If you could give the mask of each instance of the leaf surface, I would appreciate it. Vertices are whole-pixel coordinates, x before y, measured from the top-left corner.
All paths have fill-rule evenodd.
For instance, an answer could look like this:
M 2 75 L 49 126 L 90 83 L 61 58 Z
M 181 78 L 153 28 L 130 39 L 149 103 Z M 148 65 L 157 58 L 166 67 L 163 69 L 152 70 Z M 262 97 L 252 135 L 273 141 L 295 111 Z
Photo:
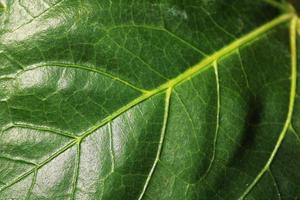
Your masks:
M 268 0 L 227 0 L 222 1 L 186 0 L 145 1 L 89 0 L 41 0 L 35 1 L 0 1 L 0 199 L 158 199 L 295 199 L 300 197 L 300 174 L 298 170 L 300 163 L 300 125 L 298 67 L 300 52 L 296 50 L 299 43 L 299 20 L 290 5 L 284 2 Z

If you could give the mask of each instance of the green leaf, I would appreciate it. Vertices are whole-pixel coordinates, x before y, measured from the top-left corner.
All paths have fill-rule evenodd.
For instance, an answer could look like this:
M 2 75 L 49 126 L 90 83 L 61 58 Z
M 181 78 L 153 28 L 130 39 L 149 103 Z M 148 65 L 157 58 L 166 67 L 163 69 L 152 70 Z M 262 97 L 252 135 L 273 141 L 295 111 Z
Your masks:
M 0 200 L 20 199 L 88 199 L 155 199 L 185 199 L 189 200 L 204 199 L 300 199 L 300 115 L 298 70 L 300 54 L 296 47 L 300 44 L 300 21 L 291 5 L 286 2 L 271 0 L 185 0 L 144 1 L 118 0 L 38 0 L 34 1 L 20 0 L 0 1 Z

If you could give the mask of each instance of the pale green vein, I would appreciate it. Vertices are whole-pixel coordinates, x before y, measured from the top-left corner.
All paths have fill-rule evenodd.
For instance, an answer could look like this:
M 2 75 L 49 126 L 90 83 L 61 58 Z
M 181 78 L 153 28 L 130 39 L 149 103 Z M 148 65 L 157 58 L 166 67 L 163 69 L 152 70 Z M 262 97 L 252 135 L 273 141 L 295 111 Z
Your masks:
M 287 11 L 290 9 L 288 5 L 287 4 L 283 4 L 273 0 L 261 0 L 266 3 L 267 3 L 276 8 L 286 12 Z
M 136 58 L 151 71 L 157 75 L 165 80 L 167 80 L 169 79 L 162 74 L 156 70 L 148 63 L 138 55 L 137 55 L 133 52 L 124 46 L 123 46 L 120 44 L 118 42 L 108 35 L 109 39 L 120 48 L 122 49 L 133 57 Z
M 218 69 L 218 65 L 217 60 L 216 60 L 213 65 L 216 79 L 216 84 L 217 100 L 216 117 L 216 125 L 214 139 L 213 146 L 213 150 L 211 160 L 207 169 L 203 176 L 199 179 L 199 181 L 206 177 L 210 171 L 213 165 L 215 159 L 216 149 L 217 142 L 219 130 L 220 124 L 220 110 L 221 102 L 220 87 L 220 83 Z
M 278 185 L 274 176 L 273 175 L 272 171 L 269 169 L 268 171 L 272 180 L 273 180 L 274 184 L 274 186 L 278 194 L 278 198 L 281 199 L 282 199 L 281 196 Z
M 114 29 L 127 28 L 139 28 L 152 30 L 164 32 L 175 39 L 179 41 L 183 44 L 189 47 L 194 50 L 200 54 L 204 56 L 207 56 L 207 54 L 205 53 L 197 47 L 192 44 L 189 42 L 180 37 L 174 33 L 163 27 L 157 27 L 146 25 L 126 24 L 128 25 L 120 25 L 109 27 L 108 31 L 110 31 Z
M 13 128 L 21 128 L 33 130 L 40 131 L 44 131 L 48 132 L 65 137 L 72 138 L 72 139 L 76 139 L 77 137 L 71 134 L 72 133 L 65 132 L 51 128 L 43 126 L 39 126 L 35 125 L 20 123 L 14 123 L 14 124 L 2 130 L 2 132 L 6 131 Z
M 24 10 L 25 12 L 33 18 L 36 17 L 32 14 L 31 14 L 30 10 L 25 6 L 21 0 L 19 0 L 18 3 Z
M 292 125 L 292 123 L 289 128 L 289 129 L 291 132 L 296 138 L 299 143 L 300 143 L 300 138 L 298 134 Z
M 209 68 L 210 64 L 219 59 L 225 56 L 240 47 L 256 39 L 261 35 L 265 33 L 275 27 L 291 19 L 294 16 L 291 14 L 284 14 L 265 24 L 251 32 L 238 39 L 232 43 L 216 52 L 210 56 L 206 58 L 199 63 L 190 68 L 178 76 L 171 80 L 150 91 L 144 93 L 144 94 L 125 105 L 104 119 L 99 123 L 89 129 L 76 139 L 73 140 L 68 144 L 58 151 L 56 152 L 47 159 L 41 163 L 36 167 L 24 173 L 0 189 L 0 192 L 14 184 L 30 174 L 36 169 L 40 168 L 64 152 L 75 144 L 80 143 L 83 139 L 91 134 L 99 128 L 111 121 L 134 106 L 151 97 L 167 90 L 168 91 L 175 86 L 182 83 L 187 80 L 199 73 L 203 70 Z
M 152 92 L 148 92 L 141 96 L 133 100 L 119 109 L 114 112 L 110 115 L 105 118 L 98 124 L 90 128 L 79 137 L 78 140 L 81 141 L 86 137 L 93 133 L 94 132 L 98 129 L 111 121 L 120 115 L 136 105 L 149 98 L 159 93 L 164 91 L 165 90 L 160 90 L 158 91 Z
M 207 10 L 200 6 L 199 8 L 203 11 L 206 15 L 217 28 L 227 35 L 233 39 L 236 39 L 236 36 L 228 31 L 215 20 L 212 16 Z
M 34 172 L 32 180 L 30 187 L 27 192 L 25 199 L 25 200 L 29 200 L 33 189 L 36 181 L 37 175 L 37 168 Z
M 166 93 L 165 101 L 165 105 L 163 122 L 163 126 L 161 132 L 161 134 L 158 147 L 156 156 L 151 169 L 148 175 L 141 193 L 138 199 L 140 200 L 143 198 L 152 177 L 156 168 L 158 162 L 160 158 L 164 141 L 167 128 L 168 119 L 170 108 L 170 102 L 172 90 L 172 88 L 169 88 Z
M 290 32 L 291 54 L 291 79 L 289 107 L 286 120 L 283 128 L 281 132 L 274 148 L 270 156 L 270 157 L 266 163 L 263 168 L 256 177 L 251 184 L 247 187 L 245 191 L 239 199 L 241 200 L 245 198 L 258 182 L 269 168 L 279 149 L 284 139 L 288 129 L 290 127 L 294 106 L 296 93 L 297 79 L 297 54 L 296 43 L 296 39 L 297 31 L 296 33 L 297 25 L 297 18 L 298 17 L 294 16 L 291 22 L 290 28 Z
M 184 103 L 182 99 L 178 94 L 175 89 L 174 92 L 174 93 L 182 106 L 182 107 L 186 114 L 190 122 L 191 122 L 192 128 L 191 132 L 192 132 L 195 138 L 198 148 L 200 149 L 201 146 L 197 138 L 195 124 L 192 118 L 190 113 L 187 108 L 187 107 Z
M 0 159 L 3 159 L 11 161 L 16 162 L 23 164 L 32 165 L 37 165 L 34 163 L 23 159 L 17 158 L 13 158 L 7 155 L 5 155 L 1 154 L 0 157 Z
M 72 199 L 76 199 L 76 190 L 78 179 L 79 170 L 80 166 L 80 148 L 81 150 L 80 146 L 81 146 L 79 143 L 75 146 L 77 146 L 77 152 L 75 161 L 75 165 L 73 177 L 72 190 L 71 195 L 72 193 Z
M 77 140 L 72 140 L 71 142 L 66 145 L 58 151 L 53 154 L 48 158 L 42 162 L 40 163 L 35 167 L 34 167 L 20 175 L 21 176 L 17 177 L 11 181 L 12 182 L 6 184 L 4 187 L 0 188 L 0 192 L 4 190 L 14 184 L 20 181 L 24 178 L 31 174 L 32 173 L 36 170 L 37 170 L 53 160 L 54 159 L 63 153 L 70 148 L 75 144 L 76 144 Z
M 24 65 L 12 57 L 10 54 L 4 53 L 4 51 L 1 51 L 0 53 L 6 57 L 10 62 L 17 64 L 18 67 L 22 70 L 26 69 L 25 68 Z
M 25 26 L 31 23 L 36 19 L 48 12 L 50 10 L 54 8 L 66 0 L 61 0 L 52 5 L 50 7 L 46 9 L 38 15 L 33 18 L 27 22 L 19 26 L 15 29 L 11 31 L 8 32 L 12 33 L 16 31 L 24 26 Z
M 113 173 L 115 169 L 115 158 L 114 151 L 113 147 L 114 149 L 113 142 L 113 134 L 112 127 L 112 123 L 109 123 L 109 130 L 110 146 L 110 153 L 112 165 L 111 166 L 111 172 L 109 173 Z
M 241 38 L 237 40 L 206 58 L 202 61 L 194 66 L 190 68 L 175 78 L 146 93 L 130 102 L 126 105 L 117 110 L 107 117 L 101 122 L 92 127 L 84 133 L 83 132 L 82 136 L 78 139 L 81 140 L 91 134 L 99 128 L 112 120 L 132 107 L 149 98 L 157 94 L 175 86 L 189 79 L 199 73 L 203 70 L 211 66 L 210 64 L 240 47 L 255 39 L 275 27 L 291 19 L 293 15 L 291 14 L 284 14 L 267 23 L 253 31 Z
M 239 50 L 237 50 L 238 57 L 240 62 L 242 71 L 246 82 L 246 85 L 249 90 L 250 91 L 251 91 L 249 82 L 245 69 L 242 58 L 241 54 Z
M 41 67 L 56 67 L 71 68 L 85 70 L 91 72 L 97 73 L 110 78 L 113 80 L 115 80 L 129 87 L 142 93 L 145 93 L 149 91 L 140 88 L 127 81 L 120 78 L 104 71 L 99 69 L 86 66 L 82 65 L 67 63 L 63 63 L 51 62 L 49 63 L 45 63 L 38 65 L 37 65 L 32 68 L 28 69 L 29 70 L 35 69 Z M 23 73 L 24 73 L 24 71 L 20 72 Z
M 288 21 L 293 17 L 293 14 L 284 14 L 267 23 L 253 31 L 238 39 L 233 42 L 227 46 L 216 52 L 210 56 L 201 61 L 201 62 L 190 68 L 175 78 L 160 86 L 156 89 L 154 90 L 163 90 L 181 83 L 196 75 L 204 69 L 210 66 L 210 64 L 222 57 L 223 57 L 242 46 L 256 39 L 261 35 L 265 33 L 278 25 Z

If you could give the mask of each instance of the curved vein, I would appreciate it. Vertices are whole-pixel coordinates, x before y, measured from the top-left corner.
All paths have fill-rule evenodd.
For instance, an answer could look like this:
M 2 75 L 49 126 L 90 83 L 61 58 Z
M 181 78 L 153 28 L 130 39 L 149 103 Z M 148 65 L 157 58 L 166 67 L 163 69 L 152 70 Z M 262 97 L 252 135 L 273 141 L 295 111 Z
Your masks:
M 81 147 L 79 143 L 77 145 L 77 150 L 76 150 L 77 152 L 75 161 L 75 165 L 73 177 L 72 190 L 71 195 L 72 193 L 72 198 L 70 198 L 76 200 L 76 190 L 78 179 L 80 164 L 80 151 Z
M 11 33 L 12 33 L 16 31 L 24 26 L 25 26 L 31 23 L 36 19 L 48 12 L 50 10 L 54 8 L 65 1 L 66 0 L 61 0 L 57 2 L 53 4 L 53 5 L 46 9 L 38 15 L 33 18 L 27 22 L 19 26 L 11 31 L 8 32 Z
M 199 144 L 199 140 L 197 140 L 197 138 L 195 124 L 190 113 L 187 108 L 187 107 L 182 99 L 176 91 L 174 89 L 174 93 L 179 101 L 184 111 L 184 112 L 191 123 L 191 131 L 193 134 L 195 138 L 198 148 L 200 149 L 201 145 Z
M 94 126 L 81 135 L 78 139 L 75 139 L 41 163 L 37 166 L 26 172 L 21 175 L 8 184 L 1 188 L 0 187 L 0 192 L 7 188 L 16 183 L 33 172 L 37 169 L 40 168 L 64 152 L 70 148 L 75 144 L 82 141 L 86 137 L 93 133 L 94 131 L 103 126 L 114 119 L 134 106 L 151 97 L 184 82 L 185 81 L 196 75 L 203 70 L 211 66 L 210 64 L 224 56 L 230 53 L 236 49 L 248 43 L 275 27 L 289 20 L 293 17 L 293 14 L 284 14 L 265 24 L 251 32 L 242 37 L 208 57 L 203 60 L 199 63 L 190 68 L 183 73 L 171 80 L 150 91 L 145 93 L 119 109 L 103 120 L 98 124 Z M 295 65 L 296 63 L 292 64 Z
M 118 42 L 108 35 L 109 39 L 121 49 L 122 49 L 129 54 L 134 58 L 138 59 L 141 63 L 145 65 L 148 69 L 157 75 L 165 80 L 168 80 L 168 78 L 166 77 L 158 71 L 156 70 L 148 63 L 138 55 L 133 52 L 124 46 L 123 46 L 120 44 Z
M 109 132 L 110 144 L 110 148 L 109 146 L 110 150 L 110 155 L 112 164 L 111 167 L 111 172 L 109 173 L 113 173 L 115 169 L 115 156 L 113 146 L 113 136 L 112 127 L 112 123 L 109 123 Z
M 118 77 L 99 69 L 93 68 L 86 66 L 75 64 L 65 63 L 51 62 L 49 63 L 44 63 L 39 65 L 35 65 L 34 67 L 21 72 L 16 74 L 19 75 L 20 73 L 24 73 L 26 71 L 35 69 L 41 67 L 58 67 L 71 68 L 85 70 L 91 72 L 97 73 L 110 78 L 114 80 L 118 81 L 123 84 L 129 87 L 142 93 L 146 93 L 148 91 L 138 87 L 131 83 Z
M 172 90 L 172 88 L 169 88 L 166 93 L 164 114 L 163 123 L 163 127 L 162 127 L 160 139 L 158 147 L 156 156 L 151 169 L 148 175 L 141 193 L 138 199 L 139 200 L 140 200 L 143 198 L 149 184 L 155 170 L 161 154 L 164 141 L 167 128 L 168 119 L 170 108 L 170 102 Z
M 72 138 L 72 139 L 76 139 L 76 136 L 72 135 L 72 134 L 67 132 L 63 132 L 59 130 L 54 129 L 49 127 L 33 125 L 29 124 L 19 123 L 15 123 L 10 126 L 2 130 L 2 132 L 9 130 L 7 129 L 16 128 L 21 128 L 33 130 L 40 131 L 44 131 L 48 132 L 65 137 Z
M 214 65 L 214 69 L 216 80 L 217 105 L 216 118 L 216 126 L 213 145 L 213 150 L 211 160 L 207 169 L 204 174 L 200 177 L 199 181 L 206 177 L 210 171 L 212 167 L 215 160 L 216 148 L 218 135 L 219 131 L 220 123 L 220 107 L 221 103 L 220 96 L 220 83 L 218 69 L 218 65 L 217 61 L 215 61 L 213 67 Z
M 291 19 L 294 16 L 291 14 L 285 14 L 280 16 L 260 27 L 225 47 L 206 58 L 199 63 L 190 68 L 178 76 L 171 80 L 150 91 L 145 93 L 127 104 L 107 117 L 98 124 L 97 124 L 82 134 L 80 138 L 81 140 L 91 134 L 99 128 L 109 122 L 115 118 L 128 110 L 132 107 L 149 98 L 166 90 L 184 82 L 184 81 L 188 80 L 199 73 L 208 68 L 211 67 L 211 63 L 223 57 L 244 45 L 248 43 L 275 27 Z
M 187 46 L 191 48 L 200 54 L 204 56 L 208 56 L 207 55 L 204 51 L 200 50 L 200 49 L 184 39 L 177 35 L 171 31 L 163 27 L 156 27 L 148 25 L 143 25 L 130 24 L 126 25 L 118 25 L 110 27 L 109 27 L 108 31 L 115 30 L 113 29 L 128 28 L 138 28 L 147 29 L 164 32 L 168 34 L 170 36 L 179 41 Z
M 30 161 L 28 161 L 24 159 L 17 158 L 13 158 L 8 155 L 3 155 L 2 153 L 0 156 L 0 159 L 3 159 L 11 161 L 16 162 L 23 164 L 31 165 L 36 166 L 36 163 L 34 163 Z
M 291 55 L 291 86 L 290 93 L 289 106 L 286 120 L 283 128 L 281 132 L 274 148 L 267 162 L 259 173 L 253 181 L 246 189 L 245 191 L 239 199 L 240 200 L 244 199 L 259 181 L 265 173 L 269 168 L 277 153 L 284 139 L 288 129 L 290 126 L 293 112 L 294 108 L 296 92 L 297 80 L 297 59 L 296 38 L 297 18 L 298 17 L 294 16 L 291 22 L 290 29 L 290 33 Z
M 36 166 L 25 172 L 19 176 L 14 179 L 3 187 L 1 189 L 0 187 L 0 192 L 1 192 L 7 188 L 22 180 L 22 179 L 26 177 L 32 173 L 45 165 L 50 162 L 57 157 L 69 149 L 76 144 L 76 140 L 72 140 L 71 142 L 66 145 L 58 151 L 56 152 L 48 158 Z
M 233 39 L 236 39 L 236 36 L 228 31 L 225 29 L 227 28 L 225 28 L 216 21 L 206 9 L 201 6 L 198 7 L 207 15 L 207 16 L 216 27 L 221 31 Z
M 88 71 L 97 73 L 108 77 L 114 80 L 116 80 L 131 88 L 143 93 L 148 92 L 144 89 L 140 88 L 129 82 L 125 80 L 113 75 L 113 74 L 108 73 L 102 70 L 90 68 L 91 67 L 86 67 L 82 65 L 75 64 L 71 64 L 55 63 L 54 65 L 58 67 L 65 67 L 76 68 L 86 70 Z
M 281 196 L 279 188 L 276 180 L 274 176 L 273 175 L 272 171 L 270 169 L 268 170 L 272 180 L 274 182 L 274 186 L 278 194 L 278 196 L 279 200 L 283 199 L 281 197 Z
M 292 124 L 291 124 L 289 128 L 291 132 L 299 143 L 300 143 L 300 138 L 298 134 L 294 128 Z
M 30 197 L 33 189 L 36 182 L 37 174 L 37 170 L 35 170 L 33 176 L 31 184 L 29 189 L 28 190 L 26 195 L 25 200 L 30 200 Z
M 283 11 L 285 11 L 289 8 L 287 6 L 281 3 L 277 2 L 273 0 L 261 0 L 264 2 L 274 7 L 275 8 L 279 9 Z
M 219 59 L 229 54 L 233 51 L 246 44 L 256 39 L 263 34 L 282 23 L 289 21 L 293 16 L 293 14 L 284 14 L 267 23 L 253 31 L 238 39 L 227 46 L 224 47 L 210 56 L 201 61 L 201 62 L 190 68 L 175 78 L 164 84 L 159 87 L 160 88 L 166 88 L 171 87 L 185 81 L 186 80 L 196 75 L 204 69 L 208 68 L 206 67 L 211 67 L 210 64 Z

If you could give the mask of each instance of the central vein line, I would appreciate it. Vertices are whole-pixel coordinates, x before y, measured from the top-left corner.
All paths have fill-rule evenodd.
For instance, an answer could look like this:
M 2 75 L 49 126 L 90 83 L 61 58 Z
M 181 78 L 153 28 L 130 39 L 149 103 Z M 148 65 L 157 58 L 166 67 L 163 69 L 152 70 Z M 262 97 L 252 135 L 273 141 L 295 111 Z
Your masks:
M 170 90 L 175 86 L 191 78 L 199 73 L 203 70 L 212 67 L 212 63 L 217 60 L 232 52 L 238 48 L 254 40 L 259 36 L 265 33 L 275 27 L 283 23 L 288 21 L 294 17 L 293 14 L 283 14 L 242 37 L 203 60 L 199 63 L 190 68 L 178 76 L 150 91 L 146 91 L 145 93 L 114 112 L 110 115 L 105 118 L 99 123 L 89 129 L 80 136 L 72 140 L 69 144 L 65 146 L 59 151 L 55 153 L 36 167 L 26 172 L 1 188 L 0 187 L 0 191 L 2 191 L 6 188 L 19 181 L 33 172 L 37 169 L 40 168 L 76 144 L 81 142 L 85 138 L 101 127 L 128 110 L 132 107 L 153 96 L 162 92 Z M 296 46 L 295 41 L 292 44 L 292 53 L 293 57 L 292 66 L 292 89 L 291 96 L 295 97 L 296 77 Z M 293 100 L 290 104 L 290 108 L 288 117 L 287 122 L 288 122 L 283 131 L 283 135 L 282 133 L 275 148 L 269 163 L 271 163 L 285 135 L 284 130 L 288 128 L 289 123 L 291 119 L 292 111 L 292 107 L 295 105 Z M 293 25 L 291 29 L 291 34 L 292 38 L 296 38 L 296 31 L 293 30 L 296 29 L 296 25 Z M 296 20 L 293 19 L 293 24 L 296 24 Z
M 220 50 L 216 52 L 199 63 L 184 72 L 175 78 L 160 86 L 157 90 L 161 89 L 165 89 L 176 85 L 194 76 L 204 69 L 208 67 L 212 67 L 210 64 L 222 57 L 223 57 L 228 54 L 249 42 L 254 40 L 264 33 L 268 31 L 278 25 L 289 20 L 293 17 L 293 14 L 284 14 L 267 23 L 246 35 L 236 40 L 227 46 L 224 47 Z
M 277 153 L 284 139 L 288 129 L 291 123 L 294 107 L 296 94 L 297 76 L 297 47 L 296 43 L 297 37 L 297 16 L 294 16 L 291 22 L 290 29 L 290 34 L 291 56 L 291 79 L 289 107 L 286 120 L 283 128 L 281 132 L 274 148 L 267 162 L 263 168 L 256 177 L 252 183 L 248 186 L 246 190 L 239 199 L 240 200 L 244 199 L 254 187 L 269 168 Z
M 244 36 L 238 39 L 232 43 L 218 51 L 201 61 L 178 76 L 174 78 L 154 89 L 145 93 L 127 104 L 107 117 L 98 124 L 92 127 L 83 134 L 79 139 L 80 141 L 86 137 L 91 134 L 96 130 L 107 123 L 137 104 L 153 96 L 177 85 L 191 78 L 196 75 L 202 71 L 211 67 L 213 62 L 230 53 L 244 45 L 254 40 L 263 34 L 275 27 L 281 24 L 290 20 L 293 16 L 293 14 L 284 14 L 267 23 Z

